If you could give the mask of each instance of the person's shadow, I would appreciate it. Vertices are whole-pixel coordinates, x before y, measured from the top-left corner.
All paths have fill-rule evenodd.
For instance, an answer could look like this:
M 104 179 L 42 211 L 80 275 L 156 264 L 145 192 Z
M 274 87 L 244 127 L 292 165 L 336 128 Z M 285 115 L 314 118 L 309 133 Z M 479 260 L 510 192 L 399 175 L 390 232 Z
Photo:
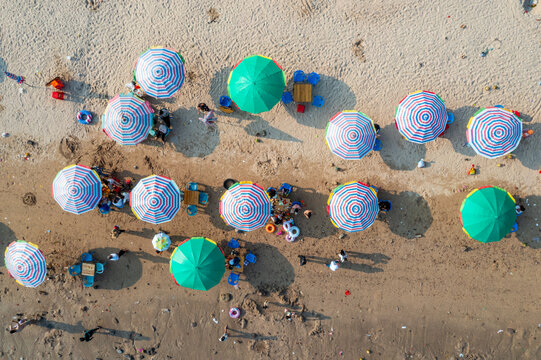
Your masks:
M 4 80 L 5 76 L 4 71 L 7 71 L 7 65 L 5 61 L 1 56 L 0 58 L 0 82 L 1 84 Z
M 420 159 L 424 158 L 426 154 L 426 146 L 423 144 L 418 144 L 408 141 L 400 134 L 393 121 L 392 123 L 380 129 L 379 137 L 383 145 L 382 149 L 380 151 L 380 155 L 384 163 L 392 169 L 397 170 L 410 171 L 415 169 Z
M 386 264 L 390 258 L 385 255 L 380 253 L 370 254 L 365 254 L 356 252 L 352 252 L 348 251 L 348 261 L 339 264 L 341 269 L 347 269 L 360 272 L 369 273 L 375 273 L 385 271 L 381 268 L 372 265 L 381 264 Z M 334 259 L 317 256 L 309 255 L 305 255 L 307 263 L 328 264 L 332 261 L 337 261 L 337 259 Z M 352 258 L 357 258 L 372 261 L 372 264 L 360 263 L 353 261 Z
M 82 336 L 84 331 L 87 330 L 83 326 L 81 321 L 78 321 L 76 325 L 50 320 L 43 319 L 33 324 L 49 329 L 55 329 L 63 331 L 72 334 L 79 334 Z M 150 338 L 142 335 L 142 334 L 131 331 L 120 330 L 107 328 L 103 327 L 94 333 L 96 334 L 100 334 L 113 336 L 131 340 L 150 340 Z
M 326 75 L 320 74 L 320 80 L 312 89 L 312 96 L 320 96 L 324 98 L 324 104 L 321 108 L 316 107 L 311 104 L 305 104 L 305 112 L 301 113 L 297 112 L 297 103 L 293 102 L 286 104 L 280 103 L 292 117 L 296 119 L 298 123 L 304 125 L 320 129 L 325 129 L 330 118 L 335 115 L 338 111 L 345 110 L 353 110 L 356 105 L 356 96 L 348 85 L 344 82 L 336 78 Z M 293 92 L 294 85 L 293 76 L 287 82 L 285 91 Z
M 5 224 L 1 222 L 0 223 L 0 253 L 5 255 L 5 251 L 8 245 L 12 242 L 17 240 L 17 238 L 14 232 Z M 5 266 L 4 260 L 4 256 L 1 256 L 0 262 L 0 266 Z
M 541 233 L 539 225 L 541 221 L 541 196 L 535 195 L 525 197 L 520 203 L 527 209 L 517 218 L 518 229 L 515 233 L 520 242 L 525 244 L 529 247 L 535 249 L 541 249 Z
M 378 198 L 382 200 L 389 200 L 392 204 L 392 209 L 388 212 L 379 212 L 378 219 L 387 222 L 391 231 L 396 234 L 407 239 L 411 239 L 423 236 L 432 224 L 433 220 L 428 203 L 421 195 L 411 191 L 406 191 L 398 193 L 394 192 L 390 192 L 383 189 L 379 189 L 378 194 Z

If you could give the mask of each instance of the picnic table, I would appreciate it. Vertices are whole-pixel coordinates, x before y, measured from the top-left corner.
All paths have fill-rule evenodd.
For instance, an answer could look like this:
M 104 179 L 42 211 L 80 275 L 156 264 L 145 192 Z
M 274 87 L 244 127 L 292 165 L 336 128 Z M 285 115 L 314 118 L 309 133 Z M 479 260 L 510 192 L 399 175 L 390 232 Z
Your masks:
M 83 262 L 82 265 L 81 275 L 85 276 L 89 276 L 93 277 L 95 274 L 96 267 L 95 263 L 87 262 Z
M 245 257 L 248 251 L 244 248 L 239 248 L 235 251 L 239 253 L 236 256 L 233 252 L 226 257 L 226 259 L 225 264 L 228 269 L 229 267 L 229 261 L 233 259 L 238 256 L 240 259 L 239 267 L 233 267 L 232 271 L 240 273 L 242 273 L 244 269 L 244 265 Z
M 286 212 L 290 210 L 291 209 L 291 205 L 292 203 L 290 199 L 277 197 L 278 198 L 272 199 L 272 204 L 276 212 Z
M 186 190 L 184 196 L 184 201 L 186 205 L 197 205 L 199 202 L 199 196 L 200 192 L 198 191 L 190 190 Z
M 294 84 L 293 95 L 293 100 L 298 103 L 308 103 L 312 102 L 312 84 L 308 83 L 296 83 Z

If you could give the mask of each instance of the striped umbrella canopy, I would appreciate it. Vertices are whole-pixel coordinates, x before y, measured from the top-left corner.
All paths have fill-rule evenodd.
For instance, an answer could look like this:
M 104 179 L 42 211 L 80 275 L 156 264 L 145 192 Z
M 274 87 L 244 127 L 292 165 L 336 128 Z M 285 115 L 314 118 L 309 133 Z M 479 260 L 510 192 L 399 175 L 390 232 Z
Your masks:
M 336 155 L 347 160 L 357 160 L 362 158 L 372 150 L 374 146 L 376 138 L 376 131 L 372 120 L 363 113 L 351 110 L 339 112 L 331 118 L 326 128 L 325 140 L 331 151 Z
M 100 179 L 97 173 L 89 167 L 81 165 L 70 165 L 59 172 L 53 181 L 52 188 L 53 197 L 64 210 L 76 214 L 81 214 L 93 210 L 97 205 L 102 196 Z
M 162 232 L 160 232 L 154 236 L 152 242 L 154 249 L 158 250 L 159 251 L 164 251 L 168 249 L 171 244 L 170 236 Z
M 286 84 L 285 75 L 280 65 L 272 59 L 261 55 L 254 55 L 244 59 L 237 63 L 230 73 L 227 85 L 228 94 L 237 107 L 244 111 L 252 113 L 260 113 L 272 109 L 280 100 Z
M 180 209 L 181 197 L 181 193 L 177 185 L 173 180 L 163 176 L 153 175 L 140 180 L 130 194 L 130 205 L 134 214 L 139 219 L 154 224 L 158 224 L 170 221 Z
M 5 250 L 5 264 L 8 271 L 13 278 L 15 278 L 18 283 L 26 287 L 36 287 L 42 283 L 45 279 L 46 273 L 46 261 L 44 256 L 37 245 L 25 241 L 19 240 L 11 243 Z
M 499 241 L 510 232 L 517 218 L 515 206 L 516 202 L 509 192 L 501 188 L 493 186 L 487 186 L 473 190 L 466 198 L 463 202 L 460 209 L 463 231 L 470 237 L 483 243 Z
M 221 198 L 219 208 L 221 216 L 225 222 L 236 229 L 244 231 L 252 231 L 265 225 L 270 216 L 271 208 L 271 203 L 270 198 L 264 189 L 260 186 L 252 182 L 244 181 L 232 185 L 224 194 Z
M 395 112 L 395 117 L 396 125 L 400 133 L 408 140 L 415 143 L 425 143 L 435 140 L 445 129 L 448 119 L 448 115 L 443 101 L 437 94 L 426 91 L 418 91 L 408 95 L 401 100 Z
M 368 185 L 360 182 L 350 182 L 339 186 L 332 191 L 327 202 L 327 209 L 332 223 L 338 228 L 350 232 L 362 231 L 371 226 L 374 221 L 379 210 L 376 191 Z
M 506 155 L 515 149 L 518 145 L 522 136 L 522 122 L 512 111 L 496 107 L 487 107 L 476 112 L 469 122 L 467 128 L 467 141 L 477 154 L 491 159 Z
M 169 98 L 179 91 L 184 81 L 185 76 L 184 59 L 179 53 L 172 49 L 161 47 L 152 47 L 142 54 L 137 61 L 135 67 L 135 77 L 138 85 L 143 89 L 145 93 L 155 98 Z
M 135 145 L 145 140 L 148 135 L 152 125 L 154 111 L 148 102 L 130 93 L 131 94 L 120 94 L 111 99 L 102 118 L 102 126 L 105 133 L 112 139 L 123 145 Z
M 202 290 L 207 291 L 219 283 L 225 272 L 225 257 L 222 251 L 213 240 L 202 237 L 194 237 L 185 241 L 175 249 L 171 257 L 170 264 L 170 273 L 175 282 L 180 286 L 197 290 Z

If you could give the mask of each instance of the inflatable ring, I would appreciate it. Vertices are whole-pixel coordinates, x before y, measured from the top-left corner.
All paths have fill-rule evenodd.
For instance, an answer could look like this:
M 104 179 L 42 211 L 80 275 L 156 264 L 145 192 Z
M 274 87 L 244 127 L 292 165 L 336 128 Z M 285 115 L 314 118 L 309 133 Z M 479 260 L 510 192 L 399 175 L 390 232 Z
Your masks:
M 284 230 L 289 232 L 290 229 L 293 223 L 293 221 L 291 220 L 287 220 L 289 221 L 283 222 L 282 226 Z
M 287 234 L 285 238 L 286 240 L 286 241 L 290 242 L 294 242 L 295 240 L 295 238 L 291 237 L 288 233 L 288 236 Z
M 78 113 L 77 118 L 78 122 L 82 124 L 90 124 L 92 120 L 92 116 L 90 112 L 86 110 L 82 110 Z
M 240 317 L 240 313 L 241 314 L 239 309 L 235 307 L 233 307 L 229 310 L 229 314 L 231 318 L 236 319 Z
M 265 230 L 269 233 L 274 233 L 276 229 L 275 225 L 273 224 L 268 224 L 265 226 Z
M 289 236 L 294 239 L 298 237 L 300 234 L 300 229 L 298 227 L 294 226 L 293 226 L 289 228 L 288 234 Z

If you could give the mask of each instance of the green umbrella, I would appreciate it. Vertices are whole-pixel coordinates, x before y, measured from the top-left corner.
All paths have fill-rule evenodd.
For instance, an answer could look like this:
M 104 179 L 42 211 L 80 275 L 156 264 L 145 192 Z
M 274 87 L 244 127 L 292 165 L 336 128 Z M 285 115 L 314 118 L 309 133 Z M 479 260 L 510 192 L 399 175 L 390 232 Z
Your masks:
M 516 220 L 515 201 L 513 197 L 505 190 L 497 187 L 489 186 L 487 187 L 482 187 L 471 192 L 462 203 L 460 210 L 464 232 L 470 237 L 483 243 L 499 241 L 511 231 Z
M 215 242 L 206 238 L 200 237 L 195 237 L 187 240 L 175 249 L 171 257 L 170 266 L 170 271 L 175 282 L 181 286 L 197 290 L 208 290 L 219 283 L 225 271 L 225 258 L 222 252 Z
M 229 76 L 227 87 L 229 95 L 232 100 L 241 110 L 252 113 L 260 113 L 269 110 L 280 101 L 283 92 L 285 87 L 285 76 L 281 67 L 273 59 L 259 55 L 254 55 L 244 59 L 234 67 Z

